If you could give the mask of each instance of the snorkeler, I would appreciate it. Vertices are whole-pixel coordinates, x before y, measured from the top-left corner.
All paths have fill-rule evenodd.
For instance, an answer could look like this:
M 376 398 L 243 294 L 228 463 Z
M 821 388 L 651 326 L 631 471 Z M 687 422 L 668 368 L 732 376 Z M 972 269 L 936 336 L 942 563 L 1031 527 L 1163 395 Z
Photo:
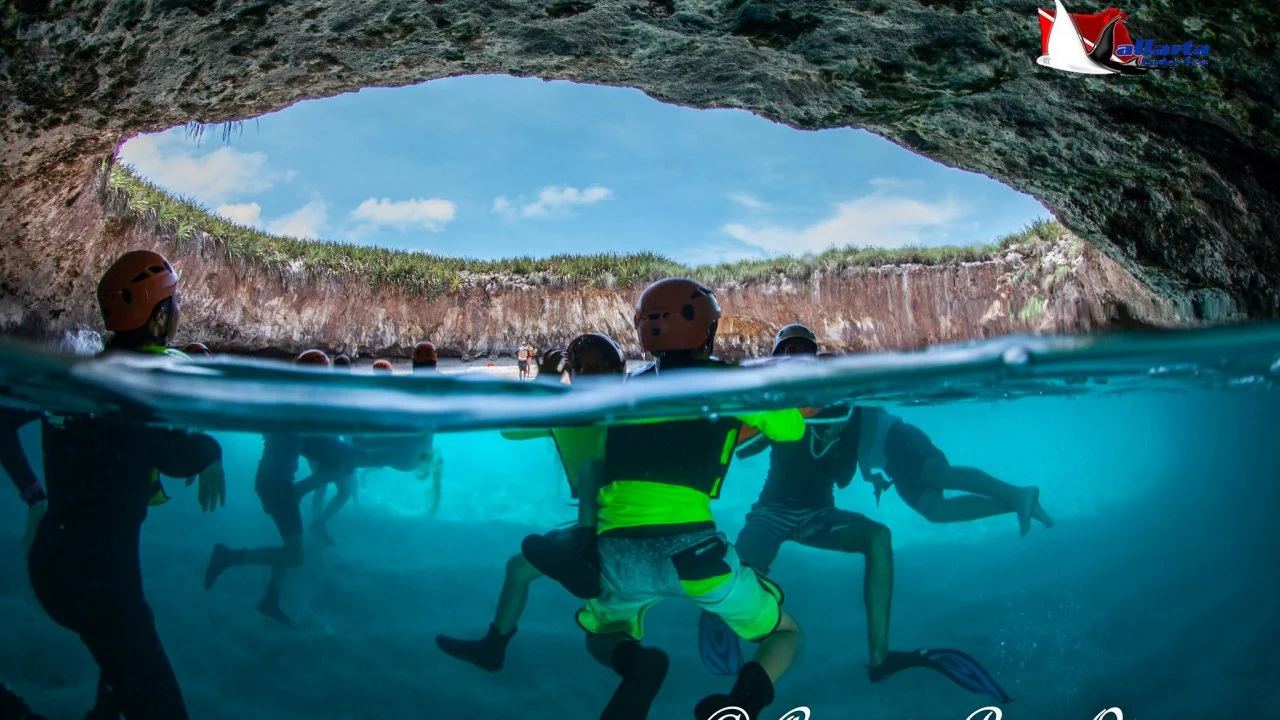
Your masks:
M 352 368 L 352 360 L 347 354 L 343 353 L 333 357 L 333 369 L 344 369 L 349 372 Z
M 866 559 L 864 581 L 870 678 L 874 683 L 909 667 L 930 667 L 971 691 L 986 694 L 1001 703 L 1009 699 L 992 676 L 965 652 L 947 649 L 932 649 L 907 652 L 890 651 L 888 638 L 893 579 L 893 554 L 889 528 L 858 513 L 836 508 L 833 488 L 847 488 L 859 469 L 887 466 L 903 477 L 904 468 L 918 468 L 917 456 L 934 452 L 933 447 L 902 442 L 890 446 L 885 439 L 899 421 L 880 408 L 837 405 L 809 415 L 804 441 L 797 443 L 773 443 L 759 435 L 738 449 L 738 457 L 748 457 L 770 448 L 770 464 L 764 487 L 735 543 L 742 562 L 767 576 L 783 542 L 794 542 L 817 549 L 864 555 Z M 714 614 L 703 612 L 698 636 L 703 663 L 715 674 L 732 674 L 742 662 L 737 640 Z M 776 334 L 772 356 L 816 355 L 819 351 L 815 335 L 803 325 L 789 325 Z M 924 435 L 911 435 L 916 442 Z
M 740 563 L 732 546 L 717 532 L 709 501 L 718 497 L 738 434 L 744 423 L 777 441 L 800 440 L 806 427 L 799 410 L 790 409 L 732 417 L 662 420 L 613 425 L 606 430 L 604 460 L 579 476 L 580 524 L 596 524 L 596 545 L 578 549 L 575 555 L 549 552 L 544 535 L 525 538 L 524 554 L 543 573 L 567 586 L 598 581 L 602 590 L 577 613 L 578 624 L 587 631 L 587 652 L 623 678 L 601 716 L 605 720 L 644 718 L 664 680 L 669 662 L 665 652 L 641 645 L 645 612 L 666 597 L 683 597 L 723 618 L 737 634 L 760 645 L 754 660 L 744 664 L 730 693 L 710 695 L 696 705 L 696 720 L 705 720 L 720 709 L 733 705 L 754 718 L 774 700 L 774 685 L 795 660 L 803 642 L 800 628 L 781 606 L 783 594 L 777 585 Z M 655 357 L 655 363 L 629 376 L 635 378 L 695 369 L 732 367 L 711 356 L 721 310 L 711 289 L 686 278 L 670 278 L 649 285 L 637 301 L 634 323 L 641 348 Z
M 257 469 L 255 488 L 264 510 L 275 523 L 283 543 L 280 547 L 233 549 L 221 543 L 215 544 L 206 568 L 204 586 L 206 590 L 211 589 L 223 572 L 232 567 L 247 565 L 264 565 L 272 568 L 267 590 L 257 606 L 261 613 L 285 625 L 292 625 L 292 621 L 283 611 L 280 605 L 281 586 L 287 571 L 303 564 L 302 519 L 298 501 L 302 493 L 295 489 L 294 477 L 297 471 L 299 458 L 305 455 L 341 457 L 343 450 L 330 447 L 341 442 L 335 437 L 306 437 L 292 433 L 272 433 L 264 435 L 264 450 Z M 295 358 L 294 365 L 329 368 L 329 359 L 321 350 L 306 350 Z M 344 469 L 335 460 L 332 473 L 341 473 Z
M 508 560 L 494 618 L 486 635 L 478 640 L 464 640 L 444 635 L 436 635 L 436 643 L 446 654 L 494 673 L 503 667 L 507 646 L 517 629 L 517 625 L 527 603 L 530 585 L 542 575 L 522 552 L 518 552 Z M 572 499 L 579 499 L 578 475 L 584 461 L 600 457 L 604 429 L 597 426 L 556 427 L 549 430 L 510 430 L 501 432 L 504 438 L 518 440 L 552 437 L 562 463 Z M 568 345 L 566 362 L 573 377 L 608 375 L 621 375 L 625 369 L 625 357 L 616 342 L 603 333 L 587 333 L 576 338 Z M 592 530 L 588 527 L 563 527 L 538 537 L 544 546 L 550 545 L 567 554 L 573 554 L 572 546 L 588 544 Z M 580 596 L 599 593 L 599 585 L 597 579 L 585 590 L 572 586 L 566 589 Z
M 391 362 L 385 359 L 379 359 L 374 362 L 372 366 L 372 372 L 375 374 L 391 374 L 393 371 L 393 366 Z
M 203 343 L 199 342 L 192 342 L 183 348 L 183 352 L 189 356 L 197 356 L 212 357 L 212 353 L 208 347 Z
M 95 704 L 87 718 L 182 720 L 188 717 L 182 694 L 158 634 L 152 612 L 145 597 L 139 555 L 140 530 L 150 507 L 168 501 L 158 477 L 199 478 L 201 508 L 210 512 L 226 501 L 221 445 L 208 434 L 142 426 L 108 416 L 93 418 L 41 418 L 46 489 L 37 484 L 18 442 L 17 422 L 6 424 L 0 439 L 6 469 L 35 513 L 44 512 L 31 545 L 28 566 L 33 593 L 53 621 L 77 633 L 101 669 Z M 105 350 L 186 357 L 182 352 L 165 347 L 179 328 L 178 277 L 164 257 L 152 251 L 128 251 L 103 274 L 96 293 L 106 330 L 112 333 Z

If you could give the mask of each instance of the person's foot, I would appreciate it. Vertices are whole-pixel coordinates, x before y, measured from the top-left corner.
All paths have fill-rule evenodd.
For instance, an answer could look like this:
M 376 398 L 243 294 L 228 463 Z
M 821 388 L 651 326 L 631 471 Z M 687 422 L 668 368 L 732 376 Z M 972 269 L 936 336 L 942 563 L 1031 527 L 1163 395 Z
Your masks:
M 626 658 L 615 658 L 614 668 L 622 676 L 622 680 L 601 715 L 601 720 L 646 720 L 651 706 L 665 679 L 669 668 L 669 659 L 665 652 L 656 648 L 647 648 L 636 644 Z
M 697 705 L 694 712 L 695 720 L 710 720 L 720 711 L 726 708 L 735 707 L 744 711 L 747 718 L 759 718 L 762 711 L 774 702 L 774 687 L 772 681 L 759 662 L 751 661 L 743 665 L 734 687 L 729 694 L 714 694 L 703 698 Z
M 1039 492 L 1038 488 L 1030 487 L 1019 489 L 1016 511 L 1020 530 L 1020 535 L 1025 537 L 1029 532 L 1031 528 L 1032 518 L 1032 508 L 1037 504 Z
M 336 546 L 336 542 L 327 531 L 327 527 L 323 524 L 317 521 L 310 524 L 310 531 L 324 544 L 331 547 Z
M 494 672 L 501 670 L 504 664 L 506 647 L 515 630 L 506 635 L 500 635 L 491 627 L 489 634 L 479 640 L 464 640 L 444 635 L 437 635 L 435 641 L 438 647 L 445 653 L 453 658 L 467 662 L 487 671 Z
M 286 626 L 293 626 L 293 621 L 284 613 L 279 604 L 278 597 L 269 596 L 263 598 L 258 605 L 258 610 L 264 615 Z
M 873 683 L 877 683 L 903 669 L 917 665 L 917 653 L 890 650 L 880 663 L 868 665 L 868 678 Z
M 1041 505 L 1038 499 L 1038 488 L 1037 491 L 1037 496 L 1031 508 L 1031 514 L 1034 519 L 1042 523 L 1046 528 L 1050 528 L 1054 527 L 1054 522 Z
M 231 558 L 232 554 L 230 548 L 223 544 L 219 543 L 214 546 L 205 572 L 204 583 L 205 590 L 211 589 L 224 570 L 231 567 Z

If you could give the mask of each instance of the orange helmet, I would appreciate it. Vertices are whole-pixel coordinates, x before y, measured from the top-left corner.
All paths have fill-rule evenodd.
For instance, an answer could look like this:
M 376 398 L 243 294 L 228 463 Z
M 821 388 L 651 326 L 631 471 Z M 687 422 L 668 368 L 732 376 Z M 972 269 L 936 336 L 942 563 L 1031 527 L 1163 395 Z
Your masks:
M 294 361 L 294 365 L 312 365 L 329 367 L 330 363 L 328 356 L 323 352 L 317 349 L 310 349 L 303 352 L 296 357 Z
M 412 353 L 412 363 L 414 368 L 423 367 L 435 367 L 438 361 L 438 357 L 436 348 L 432 342 L 425 341 L 417 343 Z
M 721 310 L 712 290 L 698 282 L 685 278 L 668 278 L 654 283 L 647 287 L 637 300 L 634 322 L 639 342 L 643 350 L 650 353 L 678 350 L 711 352 Z
M 176 292 L 178 278 L 169 262 L 160 253 L 144 250 L 134 250 L 124 254 L 104 273 L 98 285 L 97 296 L 106 330 L 113 332 L 126 332 L 142 328 L 148 321 L 157 306 L 166 299 L 174 298 L 174 308 L 176 314 Z M 177 328 L 176 318 L 171 315 L 169 332 L 170 338 Z
M 188 355 L 202 355 L 211 357 L 212 354 L 208 347 L 204 344 L 199 342 L 192 342 L 183 349 L 183 352 Z
M 392 372 L 393 367 L 390 361 L 383 359 L 379 359 L 373 363 L 372 369 L 376 372 Z

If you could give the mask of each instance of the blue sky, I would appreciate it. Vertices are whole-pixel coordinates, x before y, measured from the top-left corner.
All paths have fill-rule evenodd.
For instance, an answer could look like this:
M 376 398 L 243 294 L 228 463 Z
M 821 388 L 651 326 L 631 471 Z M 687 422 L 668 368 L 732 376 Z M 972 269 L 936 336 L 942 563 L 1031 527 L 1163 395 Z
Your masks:
M 944 167 L 861 130 L 801 132 L 737 110 L 695 110 L 663 104 L 633 90 L 498 76 L 475 76 L 435 81 L 410 88 L 378 88 L 300 104 L 246 123 L 225 145 L 214 127 L 198 143 L 181 128 L 129 140 L 119 154 L 148 178 L 234 220 L 280 234 L 460 256 L 489 258 L 566 253 L 654 251 L 689 264 L 820 251 L 832 246 L 964 245 L 984 243 L 1049 214 L 1037 201 L 984 176 Z

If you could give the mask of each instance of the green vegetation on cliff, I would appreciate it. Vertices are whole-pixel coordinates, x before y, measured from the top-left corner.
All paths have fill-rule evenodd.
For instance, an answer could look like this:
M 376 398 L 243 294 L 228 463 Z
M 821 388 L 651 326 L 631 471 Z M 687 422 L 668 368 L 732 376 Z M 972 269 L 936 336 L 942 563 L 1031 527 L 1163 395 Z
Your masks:
M 651 253 L 578 255 L 560 255 L 538 259 L 527 257 L 490 261 L 393 250 L 326 241 L 302 240 L 272 235 L 222 218 L 189 199 L 175 197 L 139 176 L 128 166 L 104 162 L 106 206 L 125 219 L 151 228 L 181 251 L 192 249 L 218 252 L 229 261 L 270 270 L 338 280 L 367 282 L 373 288 L 393 288 L 430 297 L 490 282 L 521 284 L 584 284 L 604 287 L 638 285 L 663 276 L 688 275 L 714 286 L 770 278 L 804 280 L 816 272 L 831 273 L 848 269 L 907 264 L 942 265 L 989 260 L 997 253 L 1017 247 L 1042 248 L 1062 237 L 1064 229 L 1055 222 L 1037 221 L 1023 231 L 982 247 L 837 248 L 805 257 L 784 257 L 691 267 Z

